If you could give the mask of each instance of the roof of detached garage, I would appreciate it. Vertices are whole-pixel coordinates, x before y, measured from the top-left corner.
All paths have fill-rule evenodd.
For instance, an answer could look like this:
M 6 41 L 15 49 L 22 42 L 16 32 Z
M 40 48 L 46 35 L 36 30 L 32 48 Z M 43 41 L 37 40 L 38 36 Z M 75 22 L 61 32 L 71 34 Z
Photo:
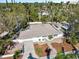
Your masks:
M 26 31 L 21 31 L 19 37 L 19 39 L 26 39 L 35 37 L 46 36 L 51 35 L 55 36 L 55 35 L 63 33 L 61 31 L 57 30 L 49 24 L 30 24 L 29 29 L 25 30 Z

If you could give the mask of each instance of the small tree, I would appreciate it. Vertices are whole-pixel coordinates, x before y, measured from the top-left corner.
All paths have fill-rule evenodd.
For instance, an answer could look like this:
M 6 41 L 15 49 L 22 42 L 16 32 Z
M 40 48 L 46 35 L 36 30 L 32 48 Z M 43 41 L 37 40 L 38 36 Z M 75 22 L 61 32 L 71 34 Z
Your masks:
M 50 36 L 49 34 L 48 39 L 52 39 L 53 38 L 51 34 Z
M 13 59 L 18 59 L 18 57 L 19 57 L 21 52 L 20 51 L 19 49 L 18 52 L 17 50 L 13 56 Z

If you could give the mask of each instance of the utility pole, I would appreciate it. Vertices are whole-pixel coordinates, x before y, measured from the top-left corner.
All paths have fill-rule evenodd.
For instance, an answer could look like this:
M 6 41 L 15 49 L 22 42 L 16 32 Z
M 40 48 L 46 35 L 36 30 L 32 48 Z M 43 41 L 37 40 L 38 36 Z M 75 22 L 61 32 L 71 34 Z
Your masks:
M 8 1 L 6 0 L 6 5 L 8 8 Z
M 15 0 L 11 0 L 12 5 L 14 2 L 15 4 Z
M 14 0 L 14 2 L 15 4 L 15 0 Z
M 11 0 L 11 3 L 13 3 L 13 0 Z

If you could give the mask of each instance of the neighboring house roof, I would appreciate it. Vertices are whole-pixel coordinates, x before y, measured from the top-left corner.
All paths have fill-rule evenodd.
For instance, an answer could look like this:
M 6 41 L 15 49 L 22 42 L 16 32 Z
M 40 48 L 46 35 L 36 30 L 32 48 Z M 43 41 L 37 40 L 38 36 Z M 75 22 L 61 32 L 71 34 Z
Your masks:
M 21 31 L 18 39 L 26 39 L 36 37 L 44 36 L 53 35 L 53 36 L 63 33 L 61 31 L 57 30 L 49 24 L 31 24 L 29 27 L 29 29 L 24 31 Z
M 62 28 L 66 29 L 69 29 L 69 25 L 67 24 L 63 24 L 62 27 Z
M 70 26 L 69 23 L 68 24 L 65 20 L 63 23 L 62 21 L 62 28 L 67 29 L 65 30 L 69 29 Z
M 4 32 L 0 34 L 0 36 L 1 38 L 7 35 L 9 32 L 5 31 Z
M 48 15 L 50 14 L 46 11 L 41 14 L 43 15 Z
M 40 15 L 44 15 L 42 16 L 46 15 L 45 16 L 49 15 L 49 12 L 45 10 L 41 10 L 41 11 L 37 13 Z

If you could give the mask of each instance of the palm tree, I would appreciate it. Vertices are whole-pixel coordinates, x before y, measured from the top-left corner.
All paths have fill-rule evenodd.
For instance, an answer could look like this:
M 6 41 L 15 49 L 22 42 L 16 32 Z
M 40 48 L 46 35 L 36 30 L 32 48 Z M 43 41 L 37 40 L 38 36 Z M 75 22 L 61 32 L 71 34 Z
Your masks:
M 69 5 L 70 1 L 67 1 L 66 4 Z
M 18 52 L 17 50 L 13 56 L 13 59 L 18 59 L 20 55 L 21 52 L 20 51 L 19 49 Z

